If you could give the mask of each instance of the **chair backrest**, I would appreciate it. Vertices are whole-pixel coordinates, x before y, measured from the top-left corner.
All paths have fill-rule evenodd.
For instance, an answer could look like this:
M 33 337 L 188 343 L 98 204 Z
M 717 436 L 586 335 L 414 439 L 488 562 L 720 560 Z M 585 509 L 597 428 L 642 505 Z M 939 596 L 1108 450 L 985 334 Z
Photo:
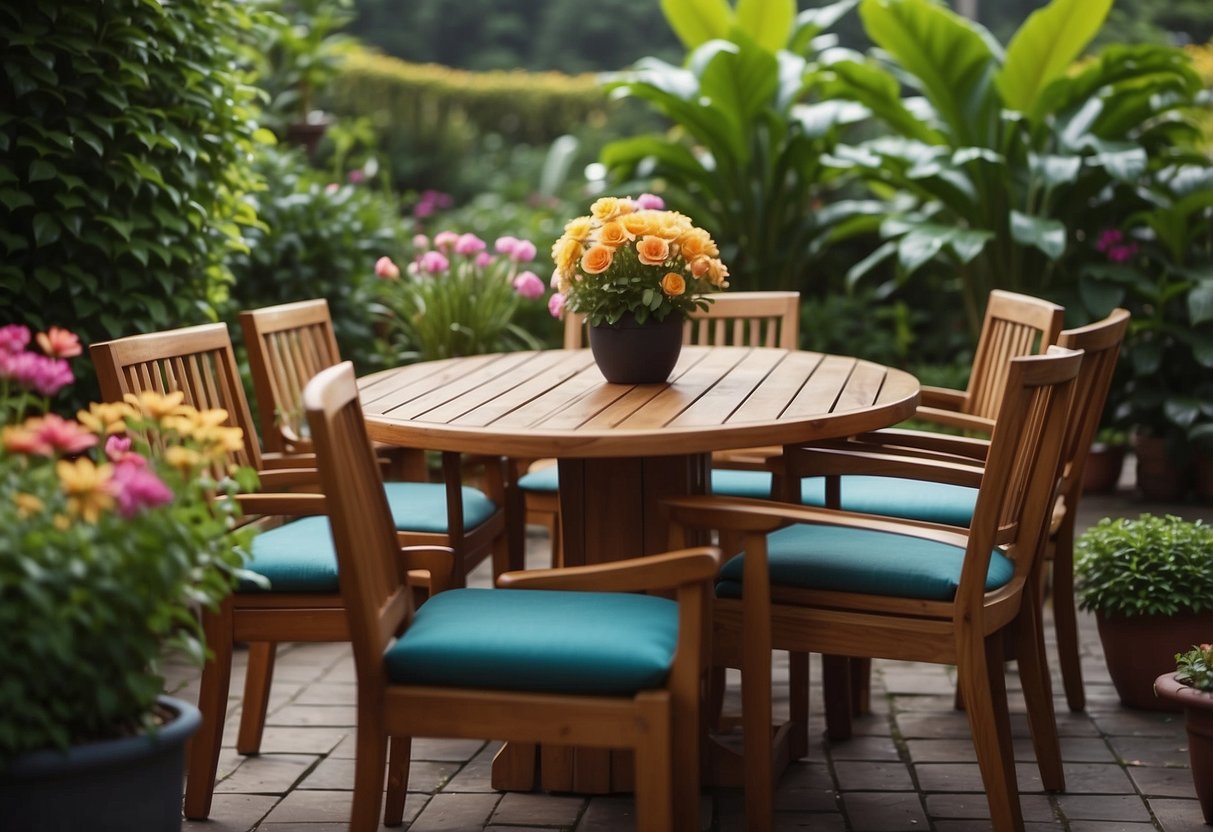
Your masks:
M 1066 444 L 1062 454 L 1063 466 L 1061 491 L 1068 510 L 1072 513 L 1082 492 L 1085 463 L 1100 422 L 1122 343 L 1126 335 L 1130 314 L 1126 309 L 1116 308 L 1105 319 L 1080 328 L 1063 331 L 1058 338 L 1058 346 L 1084 352 L 1083 364 L 1076 385 Z
M 233 454 L 233 463 L 261 470 L 262 458 L 226 324 L 219 323 L 127 337 L 90 345 L 90 355 L 95 365 L 103 399 L 120 402 L 126 394 L 150 391 L 165 393 L 179 391 L 184 394 L 184 402 L 199 409 L 222 408 L 228 415 L 225 424 L 241 428 L 244 436 L 244 448 Z
M 786 291 L 727 292 L 711 296 L 714 302 L 705 310 L 694 312 L 685 322 L 683 343 L 703 346 L 758 346 L 797 349 L 799 337 L 799 293 Z M 585 316 L 574 312 L 565 312 L 564 349 L 579 349 L 585 345 Z
M 312 450 L 302 403 L 302 392 L 307 382 L 319 371 L 341 361 L 327 300 L 318 299 L 273 306 L 241 313 L 240 317 L 253 383 L 262 435 L 267 450 L 278 452 L 306 452 Z
M 1010 359 L 1020 356 L 1044 353 L 1050 345 L 1054 344 L 1063 325 L 1064 308 L 1042 299 L 1001 290 L 993 290 L 990 294 L 968 384 L 964 413 L 991 419 L 998 414 Z
M 1008 361 L 1001 407 L 994 427 L 972 521 L 965 560 L 955 601 L 975 616 L 984 604 L 986 576 L 993 546 L 1003 546 L 1015 563 L 1015 574 L 1006 591 L 1015 596 L 1023 591 L 1048 528 L 1057 491 L 1069 409 L 1083 353 L 1054 346 L 1044 356 L 1024 356 Z
M 341 592 L 349 615 L 351 635 L 360 681 L 382 682 L 382 656 L 387 643 L 407 625 L 413 615 L 412 596 L 398 546 L 395 529 L 363 416 L 352 363 L 344 362 L 319 372 L 304 388 L 303 401 L 312 434 L 322 485 L 328 504 L 331 528 L 338 559 Z

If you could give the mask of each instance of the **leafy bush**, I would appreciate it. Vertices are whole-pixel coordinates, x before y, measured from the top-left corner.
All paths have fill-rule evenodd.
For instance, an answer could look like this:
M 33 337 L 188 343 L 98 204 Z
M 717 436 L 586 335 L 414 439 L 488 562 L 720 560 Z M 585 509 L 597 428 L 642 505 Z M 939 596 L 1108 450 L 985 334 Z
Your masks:
M 1213 609 L 1213 529 L 1199 521 L 1189 522 L 1174 516 L 1158 517 L 1144 513 L 1136 520 L 1125 518 L 1105 518 L 1082 534 L 1075 542 L 1077 590 L 1081 608 L 1109 615 L 1171 615 Z
M 1213 644 L 1206 643 L 1194 646 L 1191 650 L 1176 654 L 1177 671 L 1176 676 L 1177 680 L 1191 687 L 1205 691 L 1213 692 Z
M 223 258 L 243 245 L 241 226 L 255 219 L 250 205 L 239 198 L 255 182 L 245 162 L 255 142 L 253 92 L 236 69 L 240 31 L 251 24 L 245 5 L 234 0 L 186 0 L 165 4 L 128 0 L 66 0 L 50 4 L 5 3 L 0 8 L 0 46 L 5 68 L 0 77 L 0 203 L 5 209 L 0 231 L 0 304 L 20 321 L 40 330 L 52 322 L 74 329 L 86 342 L 182 325 L 211 317 L 230 277 Z M 92 393 L 87 382 L 78 395 Z
M 326 176 L 309 168 L 298 151 L 267 148 L 258 155 L 254 167 L 267 186 L 252 197 L 260 222 L 246 232 L 249 248 L 231 258 L 231 269 L 235 279 L 225 317 L 232 320 L 241 310 L 318 297 L 327 298 L 341 352 L 364 370 L 375 365 L 370 292 L 377 258 L 398 255 L 405 243 L 405 231 L 393 201 L 364 186 L 332 183 Z

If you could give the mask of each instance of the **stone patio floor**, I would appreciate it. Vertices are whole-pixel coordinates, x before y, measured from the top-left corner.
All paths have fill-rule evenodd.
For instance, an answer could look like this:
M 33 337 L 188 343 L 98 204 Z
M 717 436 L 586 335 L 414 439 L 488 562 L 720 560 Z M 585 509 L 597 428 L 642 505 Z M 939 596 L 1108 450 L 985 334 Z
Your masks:
M 789 767 L 777 786 L 776 829 L 818 832 L 965 832 L 990 829 L 989 814 L 963 713 L 952 709 L 955 674 L 951 667 L 880 661 L 873 666 L 873 715 L 856 720 L 854 738 L 833 744 L 824 739 L 818 672 L 815 660 L 810 755 Z M 1129 710 L 1119 705 L 1105 668 L 1093 617 L 1081 618 L 1087 711 L 1069 713 L 1055 672 L 1054 688 L 1067 784 L 1063 795 L 1041 791 L 1013 664 L 1007 667 L 1021 805 L 1029 832 L 1198 832 L 1205 829 L 1190 777 L 1183 716 Z M 241 757 L 234 751 L 244 667 L 234 668 L 229 718 L 211 820 L 183 824 L 187 832 L 327 832 L 346 829 L 353 783 L 355 674 L 351 651 L 347 644 L 289 644 L 280 646 L 267 726 L 260 756 Z M 495 792 L 489 784 L 490 763 L 498 742 L 415 739 L 404 827 L 412 832 L 463 830 L 565 830 L 605 832 L 634 829 L 632 800 L 627 796 L 592 797 Z M 1115 495 L 1089 497 L 1081 504 L 1080 529 L 1107 515 L 1135 516 L 1145 510 L 1213 521 L 1213 506 L 1144 506 L 1124 490 Z M 744 803 L 739 789 L 717 789 L 703 793 L 703 829 L 724 832 L 744 829 Z M 174 666 L 175 695 L 195 702 L 197 670 Z M 547 539 L 540 533 L 528 539 L 535 565 L 544 564 Z M 489 585 L 486 564 L 475 572 L 474 583 Z M 784 663 L 776 658 L 777 680 Z

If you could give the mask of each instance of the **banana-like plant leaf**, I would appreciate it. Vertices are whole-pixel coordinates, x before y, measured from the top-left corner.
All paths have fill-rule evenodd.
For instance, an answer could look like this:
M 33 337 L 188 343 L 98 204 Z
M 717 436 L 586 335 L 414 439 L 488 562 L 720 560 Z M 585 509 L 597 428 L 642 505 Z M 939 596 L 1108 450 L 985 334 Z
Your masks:
M 1213 319 L 1213 280 L 1202 282 L 1191 291 L 1188 298 L 1188 310 L 1190 321 L 1194 327 Z
M 1088 275 L 1082 275 L 1078 282 L 1078 289 L 1080 298 L 1088 313 L 1097 318 L 1106 317 L 1111 311 L 1124 302 L 1126 291 L 1124 287 L 1110 281 L 1100 280 Z
M 810 105 L 798 105 L 792 108 L 792 116 L 800 125 L 805 135 L 810 138 L 818 138 L 824 136 L 836 127 L 863 121 L 870 115 L 870 111 L 861 105 L 843 101 L 833 100 Z
M 1098 153 L 1091 159 L 1091 164 L 1098 164 L 1105 168 L 1110 176 L 1122 182 L 1133 182 L 1144 173 L 1147 165 L 1147 155 L 1144 149 L 1140 147 L 1130 147 L 1122 149 Z
M 1207 331 L 1194 331 L 1191 336 L 1190 343 L 1195 359 L 1204 367 L 1213 368 L 1213 332 Z
M 848 287 L 852 286 L 878 265 L 892 256 L 897 252 L 897 241 L 891 240 L 883 244 L 849 270 L 846 276 L 846 283 Z
M 986 245 L 995 235 L 991 231 L 976 229 L 956 230 L 950 239 L 949 246 L 962 264 L 968 264 L 978 257 L 984 249 Z
M 951 229 L 942 229 L 930 226 L 923 226 L 914 229 L 899 238 L 897 246 L 898 262 L 906 274 L 911 274 L 938 254 L 949 240 Z
M 1164 403 L 1164 412 L 1169 420 L 1179 427 L 1186 428 L 1192 425 L 1201 414 L 1200 401 L 1194 398 L 1186 396 L 1168 396 Z
M 1005 105 L 1021 112 L 1029 112 L 1040 94 L 1051 81 L 1062 75 L 1099 31 L 1112 5 L 1112 0 L 1053 0 L 1048 5 L 1032 13 L 1012 38 L 1007 50 L 1005 63 L 998 73 L 996 81 Z
M 826 98 L 846 97 L 854 99 L 870 109 L 878 117 L 890 125 L 898 134 L 917 139 L 923 143 L 937 144 L 942 142 L 942 136 L 908 110 L 900 95 L 900 85 L 893 75 L 876 66 L 847 60 L 831 64 L 820 86 L 821 95 Z
M 1037 248 L 1052 260 L 1056 260 L 1064 254 L 1066 243 L 1066 227 L 1062 222 L 1029 215 L 1012 209 L 1010 219 L 1011 235 L 1018 244 Z
M 693 70 L 698 70 L 700 98 L 706 97 L 716 104 L 729 118 L 737 122 L 739 130 L 765 108 L 769 107 L 778 90 L 779 80 L 779 64 L 774 55 L 760 48 L 751 39 L 739 34 L 737 43 L 712 42 L 703 46 L 692 55 Z
M 803 54 L 817 35 L 830 28 L 857 5 L 860 0 L 841 0 L 830 5 L 817 8 L 806 9 L 796 16 L 792 35 L 788 42 L 787 49 L 798 54 Z
M 726 38 L 735 21 L 735 15 L 727 0 L 661 0 L 661 8 L 672 29 L 687 48 L 693 50 L 709 40 Z
M 736 23 L 758 46 L 772 53 L 784 48 L 787 44 L 793 28 L 793 23 L 796 16 L 796 0 L 737 0 L 736 11 Z
M 859 11 L 869 37 L 893 57 L 908 74 L 907 81 L 918 88 L 931 102 L 957 144 L 991 146 L 991 134 L 1000 103 L 992 78 L 996 63 L 996 45 L 975 25 L 943 6 L 927 0 L 861 0 Z
M 1042 154 L 1030 153 L 1028 158 L 1030 175 L 1048 188 L 1052 188 L 1062 185 L 1069 184 L 1077 180 L 1082 164 L 1082 157 L 1075 155 Z
M 620 172 L 630 178 L 644 161 L 651 160 L 661 169 L 671 169 L 678 172 L 681 177 L 704 184 L 710 184 L 713 173 L 684 145 L 653 136 L 642 136 L 613 141 L 605 146 L 600 157 L 609 170 Z

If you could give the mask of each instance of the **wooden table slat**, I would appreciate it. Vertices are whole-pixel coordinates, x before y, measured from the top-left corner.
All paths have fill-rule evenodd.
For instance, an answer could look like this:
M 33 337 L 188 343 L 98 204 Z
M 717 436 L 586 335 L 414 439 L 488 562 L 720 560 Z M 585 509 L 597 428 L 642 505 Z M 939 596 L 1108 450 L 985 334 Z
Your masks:
M 785 411 L 785 418 L 806 418 L 833 413 L 837 401 L 849 380 L 856 364 L 856 359 L 841 356 L 827 355 L 822 360 L 813 374 L 800 389 L 796 396 Z

